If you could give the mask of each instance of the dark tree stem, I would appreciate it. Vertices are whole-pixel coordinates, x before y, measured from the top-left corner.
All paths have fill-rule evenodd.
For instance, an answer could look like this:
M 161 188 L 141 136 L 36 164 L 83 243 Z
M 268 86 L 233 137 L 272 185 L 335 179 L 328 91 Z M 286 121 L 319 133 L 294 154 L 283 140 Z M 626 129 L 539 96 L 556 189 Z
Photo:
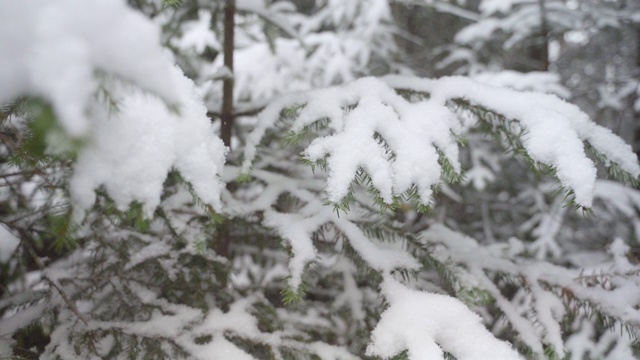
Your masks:
M 636 40 L 636 46 L 635 53 L 636 57 L 635 62 L 636 67 L 635 70 L 636 74 L 640 75 L 640 24 L 635 24 L 634 29 Z M 640 158 L 640 124 L 638 124 L 640 117 L 640 110 L 636 110 L 634 114 L 636 120 L 636 124 L 634 136 L 634 148 L 636 153 Z M 631 105 L 636 101 L 640 101 L 639 96 L 640 98 L 640 78 L 636 85 L 636 89 L 632 98 Z M 632 105 L 630 109 L 635 109 Z M 637 8 L 640 9 L 640 7 Z
M 234 85 L 233 72 L 234 38 L 235 16 L 236 9 L 235 4 L 235 0 L 226 0 L 224 12 L 224 42 L 223 46 L 224 58 L 224 66 L 228 68 L 232 76 L 223 80 L 223 98 L 221 116 L 221 137 L 225 145 L 231 147 L 231 141 L 232 127 L 234 118 L 233 113 L 233 89 Z
M 545 0 L 538 0 L 539 9 L 540 13 L 540 30 L 541 42 L 540 49 L 541 51 L 540 56 L 542 64 L 541 69 L 543 71 L 549 71 L 549 51 L 550 31 L 549 26 L 547 21 L 547 17 L 545 4 Z
M 235 21 L 236 4 L 235 0 L 226 0 L 224 11 L 224 42 L 223 46 L 224 56 L 224 65 L 231 71 L 231 76 L 223 80 L 223 99 L 220 118 L 221 118 L 221 137 L 224 144 L 231 149 L 231 139 L 234 116 L 233 111 L 233 89 L 234 85 L 233 70 L 234 40 Z M 226 221 L 220 228 L 219 238 L 216 245 L 216 251 L 218 255 L 229 258 L 229 248 L 231 240 L 230 222 Z

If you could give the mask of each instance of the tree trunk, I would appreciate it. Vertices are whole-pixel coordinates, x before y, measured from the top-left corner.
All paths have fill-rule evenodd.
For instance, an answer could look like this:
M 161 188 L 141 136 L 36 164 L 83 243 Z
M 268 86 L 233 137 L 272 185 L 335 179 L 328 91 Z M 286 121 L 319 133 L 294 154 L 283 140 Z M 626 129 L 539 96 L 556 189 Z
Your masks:
M 226 0 L 224 12 L 224 60 L 224 65 L 231 71 L 231 76 L 223 80 L 223 98 L 221 116 L 221 138 L 226 146 L 231 148 L 231 139 L 234 116 L 233 111 L 233 90 L 234 84 L 233 69 L 235 13 L 236 11 L 235 0 Z M 229 258 L 229 249 L 231 237 L 230 220 L 221 225 L 219 232 L 219 238 L 216 244 L 216 251 L 218 255 Z
M 538 58 L 541 63 L 540 70 L 543 71 L 549 71 L 549 42 L 550 34 L 549 26 L 547 21 L 547 17 L 545 4 L 545 0 L 538 0 L 539 9 L 540 13 L 540 44 L 535 47 L 539 48 L 539 58 Z
M 234 36 L 235 0 L 227 0 L 225 5 L 224 14 L 224 42 L 223 46 L 224 56 L 224 66 L 228 68 L 232 76 L 223 80 L 223 96 L 221 116 L 221 138 L 226 146 L 231 147 L 231 139 L 233 120 L 233 85 L 234 87 L 233 70 Z
M 634 149 L 636 153 L 640 158 L 640 109 L 636 109 L 634 106 L 636 102 L 640 101 L 640 25 L 636 23 L 634 27 L 635 43 L 635 52 L 636 56 L 634 74 L 638 80 L 635 91 L 631 97 L 631 105 L 633 112 L 635 120 L 634 143 L 633 142 Z

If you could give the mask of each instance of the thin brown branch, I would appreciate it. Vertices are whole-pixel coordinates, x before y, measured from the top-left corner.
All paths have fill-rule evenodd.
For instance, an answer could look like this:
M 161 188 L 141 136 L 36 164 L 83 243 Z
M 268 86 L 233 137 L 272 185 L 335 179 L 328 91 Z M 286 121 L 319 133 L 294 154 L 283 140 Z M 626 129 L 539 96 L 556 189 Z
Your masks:
M 24 229 L 17 229 L 21 236 L 22 241 L 29 255 L 40 270 L 43 274 L 43 278 L 58 292 L 71 311 L 86 325 L 88 325 L 88 321 L 86 319 L 76 306 L 71 300 L 64 290 L 60 287 L 56 281 L 48 277 L 45 272 L 45 267 L 41 260 L 37 254 L 33 245 L 31 237 L 28 235 Z
M 33 171 L 20 171 L 16 172 L 3 174 L 0 174 L 0 178 L 6 178 L 11 177 L 24 175 L 25 176 L 29 176 L 33 174 L 35 172 Z

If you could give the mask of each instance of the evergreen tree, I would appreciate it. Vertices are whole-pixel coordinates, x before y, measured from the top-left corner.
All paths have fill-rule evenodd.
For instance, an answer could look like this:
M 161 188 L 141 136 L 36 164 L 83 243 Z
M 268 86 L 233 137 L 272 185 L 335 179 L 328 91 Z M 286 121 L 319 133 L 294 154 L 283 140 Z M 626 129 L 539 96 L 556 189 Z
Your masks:
M 637 184 L 640 167 L 630 146 L 577 108 L 553 95 L 495 87 L 463 77 L 418 79 L 396 40 L 401 31 L 393 24 L 400 12 L 384 0 L 263 1 L 55 0 L 0 1 L 0 158 L 0 356 L 19 359 L 341 359 L 374 358 L 414 359 L 631 358 L 639 353 L 640 286 L 637 253 L 640 193 L 619 183 Z M 621 181 L 597 180 L 595 162 L 612 178 Z

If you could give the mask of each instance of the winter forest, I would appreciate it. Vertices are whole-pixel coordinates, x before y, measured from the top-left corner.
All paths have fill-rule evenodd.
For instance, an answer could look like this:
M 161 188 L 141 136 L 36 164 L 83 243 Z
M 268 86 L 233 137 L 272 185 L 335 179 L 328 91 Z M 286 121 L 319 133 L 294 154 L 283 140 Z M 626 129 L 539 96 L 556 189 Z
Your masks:
M 0 359 L 90 359 L 311 360 L 392 359 L 396 360 L 639 359 L 640 353 L 640 172 L 637 155 L 640 151 L 640 0 L 0 0 Z

